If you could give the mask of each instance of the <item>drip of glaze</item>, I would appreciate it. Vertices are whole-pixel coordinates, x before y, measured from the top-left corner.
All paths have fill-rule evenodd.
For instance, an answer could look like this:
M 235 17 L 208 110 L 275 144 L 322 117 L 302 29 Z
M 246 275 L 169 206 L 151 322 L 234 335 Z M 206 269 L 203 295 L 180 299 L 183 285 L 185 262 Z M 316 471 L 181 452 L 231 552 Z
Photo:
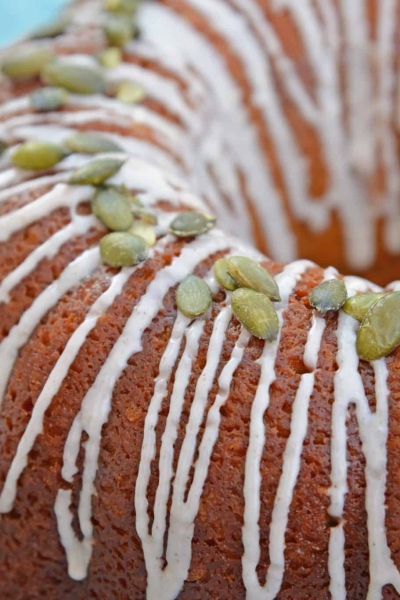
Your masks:
M 82 216 L 72 210 L 72 218 L 70 223 L 58 232 L 54 234 L 45 242 L 33 251 L 21 264 L 2 280 L 0 287 L 0 301 L 5 303 L 9 301 L 9 295 L 12 289 L 18 285 L 24 278 L 34 271 L 40 262 L 45 259 L 52 259 L 57 253 L 62 245 L 74 237 L 81 235 L 98 226 L 98 221 L 93 215 Z
M 8 381 L 20 349 L 26 344 L 36 327 L 52 307 L 69 291 L 79 284 L 99 267 L 100 263 L 99 248 L 95 247 L 86 251 L 68 265 L 57 279 L 40 294 L 22 316 L 18 324 L 13 327 L 0 345 L 0 361 L 2 365 L 0 373 L 0 407 L 2 402 Z
M 111 278 L 109 287 L 93 304 L 83 321 L 73 333 L 50 374 L 34 406 L 30 420 L 18 445 L 17 450 L 6 477 L 3 489 L 0 495 L 0 513 L 9 512 L 12 508 L 15 500 L 18 480 L 21 474 L 27 465 L 28 455 L 32 448 L 38 435 L 42 434 L 44 416 L 53 399 L 59 391 L 66 376 L 71 366 L 90 333 L 95 327 L 98 321 L 112 305 L 133 273 L 143 267 L 143 264 L 132 268 L 124 268 L 116 275 Z M 150 257 L 164 248 L 166 242 L 163 238 L 150 252 Z
M 94 383 L 83 400 L 81 408 L 72 425 L 64 449 L 64 465 L 61 473 L 66 482 L 70 482 L 77 471 L 76 461 L 79 451 L 82 434 L 85 430 L 89 437 L 85 445 L 85 456 L 78 512 L 80 526 L 83 536 L 83 542 L 79 541 L 67 525 L 70 521 L 71 516 L 64 489 L 59 493 L 56 505 L 61 541 L 65 548 L 69 565 L 69 575 L 75 579 L 83 579 L 86 575 L 89 560 L 75 560 L 77 548 L 86 549 L 91 546 L 93 527 L 91 519 L 91 500 L 94 489 L 94 481 L 97 470 L 102 428 L 107 421 L 111 406 L 113 390 L 116 382 L 126 367 L 129 358 L 142 350 L 142 335 L 162 307 L 164 297 L 170 288 L 177 284 L 203 260 L 218 251 L 226 248 L 226 238 L 217 232 L 213 232 L 198 239 L 184 248 L 180 256 L 174 259 L 171 265 L 161 270 L 150 284 L 129 318 L 122 332 L 101 369 Z
M 260 467 L 261 459 L 266 437 L 264 422 L 264 415 L 269 405 L 270 397 L 270 388 L 276 377 L 275 370 L 275 363 L 280 341 L 281 332 L 276 342 L 265 344 L 264 351 L 259 361 L 261 368 L 261 373 L 251 412 L 249 443 L 246 456 L 244 492 L 245 505 L 244 514 L 243 536 L 244 554 L 242 559 L 243 573 L 243 579 L 249 600 L 274 598 L 280 587 L 284 567 L 282 533 L 279 534 L 277 539 L 270 537 L 270 554 L 271 564 L 268 571 L 266 584 L 264 588 L 260 586 L 256 571 L 260 556 L 259 533 L 261 472 Z M 307 269 L 314 265 L 308 261 L 298 261 L 287 266 L 276 278 L 281 293 L 281 302 L 276 306 L 281 330 L 283 323 L 283 315 L 296 284 Z M 281 516 L 276 509 L 270 528 L 284 533 L 287 517 L 286 512 Z M 308 398 L 312 391 L 310 377 L 306 377 L 296 403 L 301 405 L 303 398 Z M 289 484 L 299 467 L 299 458 L 287 466 L 292 470 L 291 477 L 286 479 Z M 298 424 L 293 424 L 295 428 L 293 435 L 302 438 L 304 434 L 304 419 L 297 430 Z M 291 498 L 290 488 L 286 493 Z M 282 482 L 282 487 L 288 484 Z M 295 447 L 290 452 L 295 452 Z M 291 503 L 286 501 L 287 506 Z M 297 442 L 297 446 L 302 445 Z
M 370 577 L 367 600 L 380 600 L 383 586 L 391 584 L 400 593 L 400 574 L 393 561 L 387 541 L 385 527 L 385 499 L 387 462 L 388 404 L 389 391 L 387 383 L 388 370 L 385 359 L 374 361 L 376 409 L 373 413 L 368 404 L 362 380 L 358 370 L 359 361 L 356 350 L 356 339 L 359 323 L 341 310 L 339 317 L 337 334 L 338 344 L 337 362 L 338 368 L 335 376 L 334 399 L 332 410 L 331 471 L 330 503 L 329 513 L 340 521 L 343 516 L 345 497 L 348 491 L 347 480 L 347 413 L 350 403 L 355 405 L 360 438 L 365 459 L 366 499 L 366 509 L 368 517 L 368 537 L 369 545 Z M 342 526 L 330 529 L 329 562 L 331 582 L 330 588 L 333 600 L 341 600 L 346 598 L 344 565 L 345 559 L 345 536 Z M 370 290 L 370 284 L 359 279 L 350 277 L 345 279 L 349 295 Z

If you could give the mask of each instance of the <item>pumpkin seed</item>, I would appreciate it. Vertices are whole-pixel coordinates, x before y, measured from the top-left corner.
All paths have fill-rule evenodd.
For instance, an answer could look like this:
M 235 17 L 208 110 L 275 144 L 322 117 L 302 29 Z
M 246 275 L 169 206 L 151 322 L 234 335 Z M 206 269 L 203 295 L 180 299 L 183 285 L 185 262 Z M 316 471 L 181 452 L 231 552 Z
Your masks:
M 61 17 L 40 28 L 36 29 L 32 32 L 30 37 L 33 39 L 54 38 L 64 33 L 70 22 L 70 18 L 66 16 L 61 16 Z
M 136 104 L 141 102 L 145 99 L 146 95 L 144 88 L 140 85 L 134 82 L 128 81 L 121 81 L 118 85 L 114 93 L 115 97 L 120 101 L 127 104 Z
M 71 177 L 69 181 L 71 184 L 86 185 L 92 185 L 96 186 L 100 185 L 119 171 L 126 159 L 106 158 L 100 158 L 90 162 L 75 172 Z
M 114 189 L 124 196 L 134 210 L 134 211 L 138 208 L 142 208 L 142 204 L 138 198 L 124 185 L 116 186 L 111 185 L 107 186 L 110 187 Z
M 229 273 L 228 268 L 228 260 L 225 258 L 221 258 L 216 261 L 214 265 L 214 271 L 216 279 L 220 285 L 224 288 L 228 290 L 233 291 L 238 287 L 235 281 Z
M 104 32 L 110 45 L 112 45 L 121 47 L 127 44 L 132 39 L 134 32 L 134 28 L 131 16 L 123 14 L 118 14 L 110 17 L 107 22 L 104 28 Z
M 179 310 L 187 317 L 197 317 L 208 311 L 212 301 L 212 295 L 209 287 L 204 280 L 194 275 L 188 275 L 180 284 L 176 292 L 176 303 Z
M 68 101 L 69 96 L 67 91 L 61 88 L 53 87 L 45 87 L 47 88 L 42 88 L 35 91 L 30 95 L 30 102 L 33 108 L 38 111 L 51 111 L 56 110 L 64 106 Z
M 21 144 L 13 153 L 10 160 L 13 165 L 20 168 L 28 170 L 38 170 L 49 169 L 61 161 L 66 155 L 65 149 L 53 143 L 37 141 L 28 141 L 28 142 Z
M 8 147 L 8 145 L 5 141 L 0 138 L 0 157 Z
M 372 361 L 386 356 L 400 345 L 400 292 L 392 292 L 383 296 L 378 302 L 374 304 L 367 314 L 359 328 L 356 345 L 358 355 L 361 359 Z
M 157 215 L 140 207 L 141 206 L 133 206 L 132 209 L 134 216 L 148 224 L 153 225 L 153 226 L 158 224 L 158 220 Z
M 135 13 L 139 6 L 140 0 L 106 0 L 105 4 L 106 10 L 113 12 L 123 12 L 132 14 Z
M 102 94 L 105 90 L 105 84 L 104 79 L 100 71 L 84 66 L 67 63 L 59 60 L 55 60 L 46 65 L 41 72 L 43 82 L 49 85 L 58 86 L 62 87 L 73 93 L 82 94 Z
M 109 266 L 114 267 L 134 266 L 147 259 L 148 251 L 148 247 L 142 238 L 125 232 L 113 232 L 104 236 L 100 242 L 100 253 L 103 261 Z
M 110 229 L 116 231 L 123 231 L 129 229 L 133 222 L 133 218 L 130 206 L 125 197 L 114 190 L 105 188 L 98 191 L 95 196 L 92 202 L 92 212 Z
M 95 154 L 109 152 L 119 152 L 122 150 L 119 145 L 109 138 L 99 133 L 82 132 L 78 132 L 64 141 L 64 146 L 72 152 L 86 154 Z
M 248 331 L 257 338 L 272 342 L 277 339 L 279 331 L 279 322 L 277 313 L 269 297 L 264 294 L 248 288 L 239 288 L 232 293 L 231 302 L 232 311 L 237 318 Z
M 130 233 L 138 236 L 144 239 L 144 240 L 150 248 L 155 245 L 156 239 L 156 233 L 154 227 L 148 223 L 142 220 L 134 220 L 131 226 L 128 231 Z
M 197 236 L 206 233 L 216 225 L 216 219 L 208 215 L 193 211 L 187 211 L 179 214 L 174 218 L 169 228 L 170 232 L 178 237 L 182 237 L 184 238 Z
M 356 319 L 361 322 L 365 317 L 368 312 L 376 302 L 382 298 L 386 293 L 363 293 L 353 296 L 347 300 L 343 306 L 343 310 L 348 314 L 352 316 Z
M 52 52 L 46 48 L 31 49 L 33 48 L 19 51 L 5 59 L 1 67 L 4 74 L 10 78 L 16 80 L 34 77 L 40 74 L 43 68 L 52 60 L 53 56 Z
M 335 279 L 325 281 L 313 289 L 309 298 L 310 304 L 320 312 L 325 313 L 332 310 L 337 311 L 343 306 L 347 299 L 347 292 L 346 287 L 343 281 Z
M 249 258 L 241 256 L 235 256 L 228 259 L 228 271 L 231 276 L 239 287 L 249 288 L 266 295 L 273 301 L 280 301 L 280 295 L 278 286 L 275 280 L 265 268 L 255 261 Z
M 122 53 L 120 48 L 116 47 L 110 47 L 105 49 L 97 55 L 97 59 L 102 66 L 106 68 L 113 68 L 117 66 L 121 63 L 122 59 Z

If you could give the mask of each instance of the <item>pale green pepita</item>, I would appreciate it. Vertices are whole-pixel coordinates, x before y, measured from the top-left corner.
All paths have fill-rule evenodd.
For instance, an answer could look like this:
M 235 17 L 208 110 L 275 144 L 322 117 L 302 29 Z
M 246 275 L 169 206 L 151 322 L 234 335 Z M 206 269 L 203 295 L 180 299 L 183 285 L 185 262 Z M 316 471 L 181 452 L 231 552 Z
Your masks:
M 185 316 L 193 318 L 206 313 L 210 306 L 212 301 L 212 295 L 209 287 L 204 280 L 194 275 L 188 275 L 180 284 L 176 292 L 176 303 L 178 308 Z
M 44 112 L 57 110 L 66 105 L 69 98 L 68 92 L 64 89 L 55 87 L 46 87 L 34 91 L 30 96 L 30 102 L 33 109 Z
M 39 75 L 44 67 L 52 60 L 53 56 L 52 52 L 46 48 L 28 49 L 28 48 L 16 52 L 5 59 L 2 64 L 1 68 L 3 73 L 10 78 L 14 80 L 25 79 Z
M 274 301 L 280 301 L 280 295 L 278 286 L 275 280 L 269 272 L 256 261 L 244 256 L 236 256 L 228 258 L 228 272 L 237 284 L 237 287 L 245 287 L 264 294 Z
M 130 228 L 133 222 L 133 217 L 129 203 L 123 195 L 112 189 L 105 188 L 99 190 L 92 201 L 92 211 L 104 224 L 108 228 L 115 231 L 124 231 Z
M 143 101 L 146 97 L 146 93 L 144 89 L 140 84 L 130 81 L 121 81 L 116 87 L 114 93 L 115 97 L 120 101 L 126 104 L 137 104 Z
M 124 185 L 119 185 L 121 186 L 109 186 L 107 187 L 112 187 L 115 189 L 124 196 L 131 206 L 134 213 L 137 210 L 142 208 L 143 206 L 140 200 Z
M 100 253 L 103 261 L 108 265 L 112 267 L 125 267 L 134 266 L 147 259 L 148 251 L 148 247 L 142 238 L 125 232 L 113 232 L 104 236 L 100 242 Z
M 362 293 L 348 298 L 344 305 L 343 304 L 343 309 L 345 312 L 361 322 L 365 317 L 368 312 L 376 302 L 382 298 L 386 293 Z
M 313 289 L 309 298 L 311 306 L 313 307 L 323 314 L 329 311 L 337 311 L 343 306 L 347 299 L 347 292 L 346 287 L 343 281 L 336 279 L 325 281 Z
M 188 237 L 194 237 L 206 233 L 214 227 L 216 223 L 216 219 L 209 215 L 194 211 L 188 211 L 178 214 L 172 221 L 169 228 L 170 232 L 179 237 L 185 238 Z
M 277 313 L 269 297 L 262 293 L 246 288 L 239 288 L 232 293 L 231 302 L 232 311 L 237 318 L 248 331 L 257 338 L 272 342 L 277 339 L 279 332 L 279 321 Z
M 106 10 L 114 12 L 124 12 L 130 14 L 134 14 L 139 6 L 140 0 L 105 0 L 105 6 Z
M 60 60 L 55 60 L 46 65 L 41 72 L 43 82 L 49 85 L 58 86 L 62 87 L 73 93 L 82 94 L 102 94 L 105 90 L 105 82 L 103 76 L 100 71 L 89 67 L 67 63 Z
M 8 145 L 4 140 L 0 139 L 0 157 L 8 147 Z
M 104 135 L 94 132 L 78 132 L 65 140 L 63 143 L 66 148 L 72 152 L 86 154 L 94 154 L 110 152 L 121 152 L 121 147 L 116 142 Z
M 68 16 L 64 15 L 42 27 L 36 29 L 32 32 L 30 36 L 32 39 L 36 39 L 53 38 L 63 34 L 66 30 L 70 22 L 70 18 Z
M 214 271 L 216 279 L 221 286 L 226 289 L 230 291 L 234 291 L 238 287 L 235 281 L 229 273 L 228 268 L 228 260 L 225 258 L 221 258 L 216 261 L 214 265 Z
M 54 166 L 62 160 L 66 155 L 65 149 L 51 142 L 33 141 L 29 141 L 19 145 L 12 154 L 10 159 L 12 164 L 19 168 L 29 170 L 39 170 L 48 169 Z
M 104 30 L 106 36 L 109 44 L 120 47 L 125 45 L 133 38 L 134 28 L 132 17 L 124 14 L 117 14 L 109 17 L 105 25 Z
M 358 355 L 361 359 L 371 361 L 379 359 L 387 355 L 400 345 L 400 292 L 393 292 L 383 296 L 378 302 L 374 304 L 365 317 L 358 331 L 356 346 Z
M 156 239 L 156 233 L 154 227 L 150 224 L 142 220 L 134 220 L 133 223 L 129 229 L 128 232 L 143 238 L 146 243 L 150 247 L 154 246 Z
M 119 65 L 122 61 L 122 50 L 118 47 L 110 47 L 106 48 L 97 55 L 97 59 L 102 66 L 108 69 L 114 68 Z
M 153 226 L 158 224 L 158 220 L 157 215 L 139 206 L 132 204 L 132 211 L 135 217 Z
M 90 162 L 76 171 L 71 177 L 69 181 L 71 184 L 84 185 L 92 185 L 96 186 L 100 185 L 119 171 L 126 159 L 108 158 L 99 158 Z

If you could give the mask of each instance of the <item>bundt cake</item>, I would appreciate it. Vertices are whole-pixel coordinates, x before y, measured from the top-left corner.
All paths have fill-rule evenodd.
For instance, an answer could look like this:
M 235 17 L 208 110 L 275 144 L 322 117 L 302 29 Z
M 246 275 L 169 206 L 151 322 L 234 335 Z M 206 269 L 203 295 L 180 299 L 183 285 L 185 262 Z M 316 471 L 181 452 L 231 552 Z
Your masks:
M 400 283 L 383 288 L 358 277 L 340 274 L 329 262 L 386 284 L 398 275 L 399 238 L 397 114 L 399 4 L 391 0 L 161 0 L 79 0 L 60 20 L 1 53 L 0 119 L 0 598 L 6 600 L 133 600 L 345 600 L 400 599 L 400 407 Z

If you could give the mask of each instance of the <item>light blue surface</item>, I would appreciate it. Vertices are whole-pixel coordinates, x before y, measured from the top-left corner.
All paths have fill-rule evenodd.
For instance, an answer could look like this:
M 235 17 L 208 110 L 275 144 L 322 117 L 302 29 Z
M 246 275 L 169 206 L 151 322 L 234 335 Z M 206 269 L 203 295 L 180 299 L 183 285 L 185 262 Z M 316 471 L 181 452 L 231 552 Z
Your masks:
M 40 26 L 56 17 L 61 7 L 66 3 L 65 0 L 0 0 L 0 47 L 27 33 L 36 27 Z

